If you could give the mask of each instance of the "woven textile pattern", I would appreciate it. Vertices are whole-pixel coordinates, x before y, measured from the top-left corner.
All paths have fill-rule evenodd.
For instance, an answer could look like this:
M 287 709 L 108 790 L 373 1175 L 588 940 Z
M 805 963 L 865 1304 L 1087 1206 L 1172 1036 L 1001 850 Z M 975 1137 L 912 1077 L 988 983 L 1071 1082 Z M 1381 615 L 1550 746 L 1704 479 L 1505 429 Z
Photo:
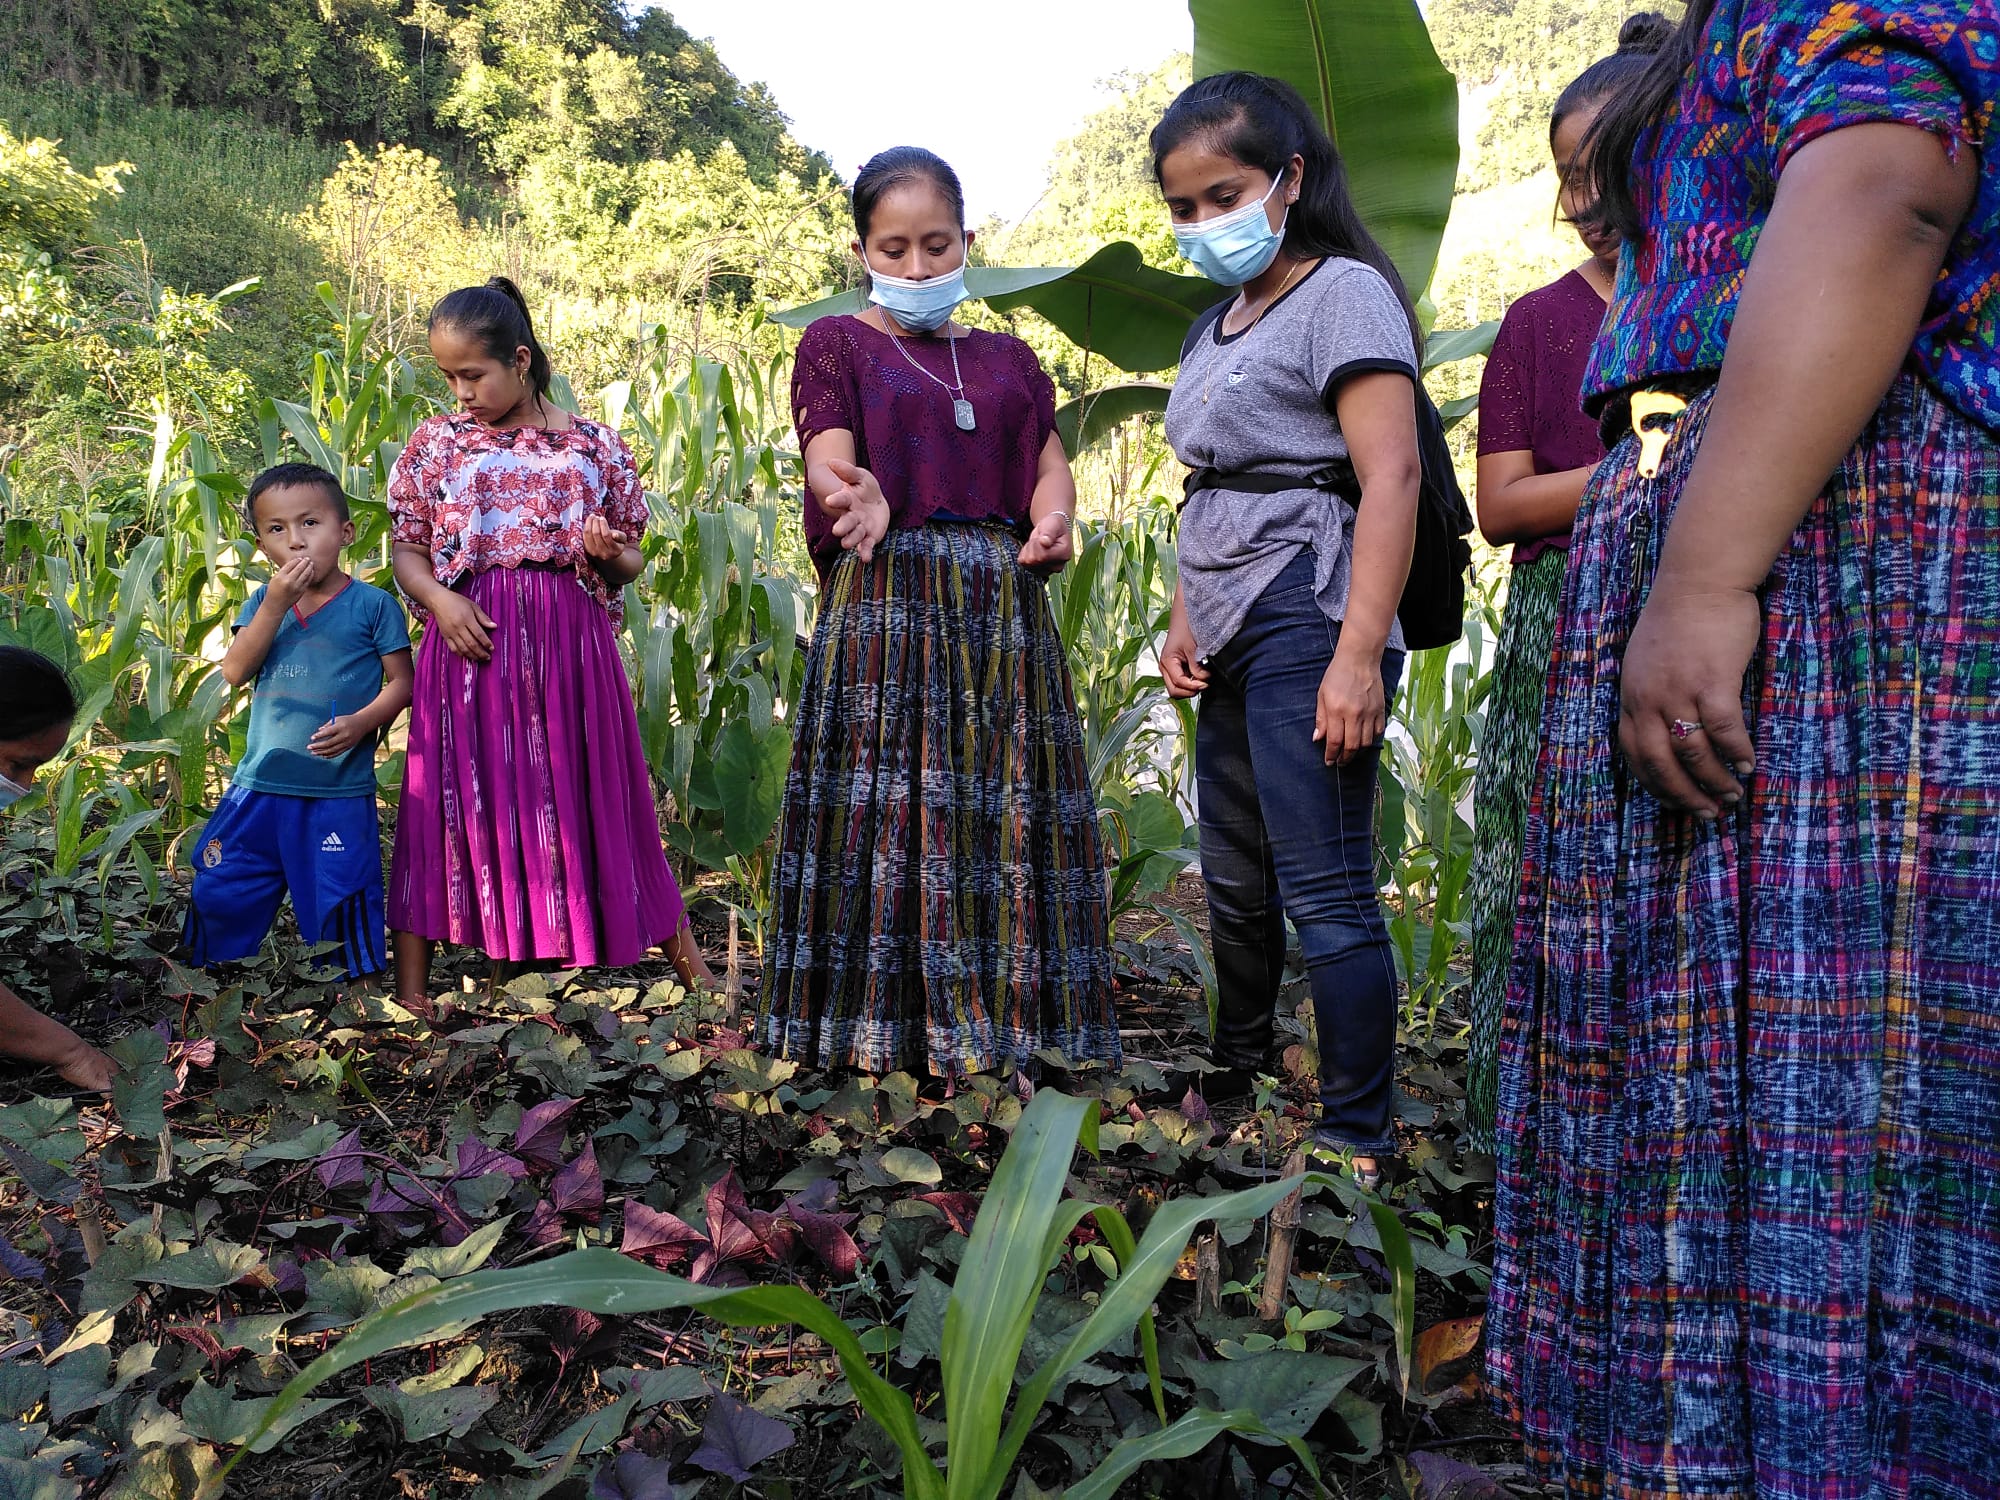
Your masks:
M 1468 1058 L 1468 1123 L 1477 1144 L 1491 1148 L 1499 1041 L 1514 937 L 1516 899 L 1520 890 L 1522 838 L 1537 759 L 1543 701 L 1558 605 L 1567 565 L 1567 551 L 1555 549 L 1513 568 L 1485 709 L 1476 792 L 1473 865 L 1467 889 L 1467 903 L 1474 916 L 1470 1002 L 1472 1027 Z
M 488 428 L 466 413 L 445 413 L 420 423 L 394 466 L 388 488 L 393 540 L 429 549 L 434 577 L 447 587 L 480 570 L 531 563 L 573 562 L 578 579 L 616 624 L 622 620 L 622 590 L 612 588 L 589 561 L 582 545 L 583 524 L 596 513 L 635 542 L 648 524 L 648 508 L 629 448 L 614 430 L 579 417 L 566 430 Z M 419 619 L 427 613 L 410 600 Z
M 1881 121 L 1917 126 L 1942 138 L 1951 150 L 1983 147 L 2000 101 L 2000 0 L 1718 0 L 1700 54 L 1668 121 L 1640 144 L 1634 190 L 1650 232 L 1625 249 L 1619 287 L 1585 381 L 1586 394 L 1600 397 L 1660 375 L 1718 370 L 1747 266 L 1774 197 L 1778 176 L 1794 153 L 1844 125 Z M 2000 431 L 2000 172 L 1984 169 L 1974 203 L 1948 254 L 1912 352 L 1913 362 L 1961 413 Z
M 1102 848 L 1068 669 L 1041 580 L 1017 564 L 1018 543 L 1000 527 L 939 523 L 891 530 L 869 566 L 846 552 L 832 569 L 808 657 L 779 839 L 761 1039 L 780 1055 L 877 1072 L 924 1067 L 938 1076 L 1023 1066 L 1037 1049 L 1055 1048 L 1074 1061 L 1119 1061 Z
M 1529 1464 L 1571 1496 L 1721 1496 L 1779 1500 L 1992 1496 L 2000 1461 L 2000 450 L 1924 383 L 1904 374 L 1776 563 L 1747 694 L 1759 764 L 1742 811 L 1708 828 L 1625 786 L 1615 756 L 1619 660 L 1697 444 L 1707 397 L 1679 418 L 1658 480 L 1639 480 L 1629 439 L 1600 467 L 1580 513 L 1554 649 L 1501 1058 L 1495 1272 L 1488 1322 L 1489 1377 L 1524 1432 Z
M 815 320 L 802 337 L 795 355 L 792 400 L 801 451 L 825 431 L 847 431 L 854 440 L 857 465 L 874 475 L 890 508 L 892 527 L 916 527 L 940 511 L 964 520 L 1013 522 L 1025 536 L 1041 455 L 1055 427 L 1055 387 L 1030 348 L 1014 335 L 974 329 L 956 339 L 956 373 L 952 340 L 937 336 L 893 336 L 853 316 L 831 316 Z M 828 514 L 808 497 L 802 510 L 807 545 L 823 575 L 842 555 Z M 975 428 L 964 432 L 954 422 L 952 384 L 959 380 L 975 414 Z
M 438 630 L 427 631 L 417 653 L 408 746 L 387 895 L 390 928 L 480 948 L 497 959 L 559 959 L 574 967 L 633 965 L 684 925 L 684 903 L 665 859 L 651 780 L 616 634 L 602 610 L 570 574 L 546 570 L 490 568 L 467 579 L 462 591 L 494 620 L 492 659 L 480 664 L 455 655 Z

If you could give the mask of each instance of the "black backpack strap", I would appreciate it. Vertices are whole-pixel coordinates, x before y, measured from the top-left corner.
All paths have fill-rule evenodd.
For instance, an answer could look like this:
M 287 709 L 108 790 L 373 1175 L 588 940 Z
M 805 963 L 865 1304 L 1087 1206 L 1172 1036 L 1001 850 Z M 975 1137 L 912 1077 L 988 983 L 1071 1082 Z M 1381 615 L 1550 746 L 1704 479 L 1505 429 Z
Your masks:
M 1233 295 L 1217 303 L 1197 316 L 1184 339 L 1179 358 L 1184 361 L 1197 343 L 1224 314 L 1234 299 Z
M 1212 489 L 1254 494 L 1267 494 L 1304 489 L 1315 489 L 1339 495 L 1351 504 L 1358 502 L 1359 489 L 1351 462 L 1337 458 L 1325 467 L 1306 476 L 1285 475 L 1249 470 L 1224 470 L 1208 467 L 1192 470 L 1184 480 L 1184 503 L 1199 491 Z

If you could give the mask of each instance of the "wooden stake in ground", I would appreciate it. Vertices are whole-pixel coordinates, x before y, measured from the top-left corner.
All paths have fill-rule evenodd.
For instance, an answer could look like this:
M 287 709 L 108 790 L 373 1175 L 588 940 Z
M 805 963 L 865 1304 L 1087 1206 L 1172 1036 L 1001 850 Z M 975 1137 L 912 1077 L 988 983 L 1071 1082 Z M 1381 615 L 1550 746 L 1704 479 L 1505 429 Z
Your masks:
M 725 975 L 728 1023 L 733 1027 L 739 1017 L 742 983 L 742 972 L 740 952 L 740 919 L 738 909 L 733 905 L 729 908 L 727 957 Z
M 1220 1237 L 1212 1231 L 1197 1240 L 1195 1300 L 1197 1317 L 1205 1310 L 1220 1311 L 1221 1282 Z
M 1296 1188 L 1274 1207 L 1270 1216 L 1270 1241 L 1258 1315 L 1267 1322 L 1282 1319 L 1288 1298 L 1289 1277 L 1301 1214 L 1301 1188 Z M 1306 1166 L 1306 1153 L 1302 1148 L 1293 1152 L 1285 1164 L 1283 1175 L 1288 1178 L 1302 1175 Z

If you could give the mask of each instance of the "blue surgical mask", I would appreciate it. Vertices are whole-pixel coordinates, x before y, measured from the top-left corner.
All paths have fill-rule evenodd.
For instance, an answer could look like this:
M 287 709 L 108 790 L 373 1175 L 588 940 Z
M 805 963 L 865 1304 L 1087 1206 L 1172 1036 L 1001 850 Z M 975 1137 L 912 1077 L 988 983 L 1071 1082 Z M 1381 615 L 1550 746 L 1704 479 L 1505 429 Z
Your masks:
M 1265 204 L 1285 178 L 1281 172 L 1262 199 L 1198 223 L 1174 226 L 1174 234 L 1181 253 L 1205 276 L 1219 284 L 1234 287 L 1246 283 L 1271 266 L 1283 241 L 1285 218 L 1273 229 L 1266 216 Z
M 4 776 L 0 776 L 0 809 L 4 809 L 27 795 L 29 790 Z
M 906 330 L 929 333 L 946 324 L 956 308 L 966 297 L 962 263 L 950 272 L 924 280 L 893 277 L 871 270 L 870 300 L 884 309 Z

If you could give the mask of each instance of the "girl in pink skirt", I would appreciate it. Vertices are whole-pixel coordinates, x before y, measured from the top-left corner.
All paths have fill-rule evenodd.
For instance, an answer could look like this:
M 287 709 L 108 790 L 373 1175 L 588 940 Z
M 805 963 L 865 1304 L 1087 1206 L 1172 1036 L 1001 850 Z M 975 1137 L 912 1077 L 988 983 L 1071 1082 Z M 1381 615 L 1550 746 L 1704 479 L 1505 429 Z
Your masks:
M 500 277 L 442 298 L 429 318 L 429 347 L 462 410 L 433 416 L 419 426 L 395 465 L 389 488 L 396 580 L 426 626 L 419 646 L 404 786 L 398 812 L 386 909 L 395 935 L 397 994 L 406 1008 L 429 1013 L 429 966 L 435 940 L 478 946 L 498 962 L 554 959 L 569 967 L 629 965 L 663 944 L 687 982 L 710 977 L 688 930 L 681 896 L 667 866 L 628 681 L 615 639 L 623 586 L 639 573 L 646 503 L 629 449 L 613 430 L 560 409 L 549 400 L 550 366 L 516 285 Z

